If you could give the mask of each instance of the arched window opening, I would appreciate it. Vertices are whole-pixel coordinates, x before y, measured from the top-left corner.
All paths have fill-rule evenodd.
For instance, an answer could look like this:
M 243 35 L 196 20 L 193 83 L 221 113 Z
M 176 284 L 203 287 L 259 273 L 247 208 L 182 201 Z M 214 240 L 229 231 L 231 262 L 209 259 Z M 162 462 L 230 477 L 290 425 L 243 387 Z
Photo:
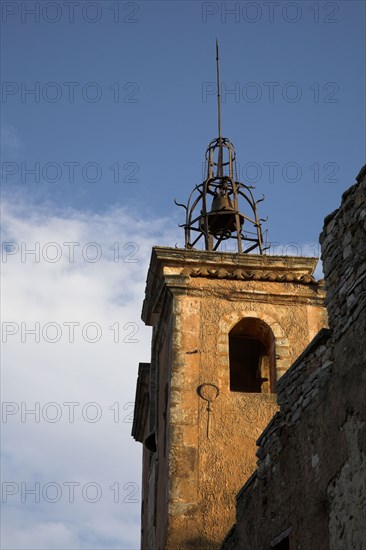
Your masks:
M 274 392 L 275 384 L 275 370 L 274 337 L 273 333 L 269 326 L 258 318 L 244 318 L 230 331 L 229 336 L 230 385 L 230 390 L 235 392 L 258 393 L 269 393 Z

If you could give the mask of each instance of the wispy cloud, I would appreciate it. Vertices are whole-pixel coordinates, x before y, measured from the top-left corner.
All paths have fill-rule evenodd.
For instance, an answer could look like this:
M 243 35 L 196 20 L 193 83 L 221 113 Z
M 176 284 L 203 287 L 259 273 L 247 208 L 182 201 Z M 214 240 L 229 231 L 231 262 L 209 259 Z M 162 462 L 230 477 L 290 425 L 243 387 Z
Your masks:
M 171 245 L 176 228 L 170 220 L 142 220 L 126 209 L 112 209 L 104 215 L 74 211 L 58 211 L 48 206 L 35 208 L 23 203 L 19 196 L 5 201 L 3 220 L 3 240 L 9 243 L 3 250 L 3 357 L 3 501 L 3 521 L 2 546 L 10 549 L 139 548 L 141 448 L 130 436 L 137 367 L 139 361 L 148 361 L 150 353 L 150 329 L 143 325 L 140 315 L 151 246 L 155 243 Z

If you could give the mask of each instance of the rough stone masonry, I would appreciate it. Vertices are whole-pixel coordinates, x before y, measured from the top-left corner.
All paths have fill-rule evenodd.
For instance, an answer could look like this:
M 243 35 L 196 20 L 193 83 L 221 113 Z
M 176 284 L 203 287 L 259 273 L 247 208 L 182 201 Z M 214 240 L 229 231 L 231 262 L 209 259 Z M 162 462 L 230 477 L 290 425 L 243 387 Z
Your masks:
M 267 548 L 307 550 L 366 550 L 366 265 L 366 165 L 357 176 L 357 183 L 344 193 L 340 207 L 326 218 L 320 239 L 327 295 L 326 301 L 329 319 L 329 329 L 322 329 L 277 384 L 279 410 L 257 441 L 257 469 L 237 495 L 236 522 L 222 544 L 222 549 L 257 550 Z

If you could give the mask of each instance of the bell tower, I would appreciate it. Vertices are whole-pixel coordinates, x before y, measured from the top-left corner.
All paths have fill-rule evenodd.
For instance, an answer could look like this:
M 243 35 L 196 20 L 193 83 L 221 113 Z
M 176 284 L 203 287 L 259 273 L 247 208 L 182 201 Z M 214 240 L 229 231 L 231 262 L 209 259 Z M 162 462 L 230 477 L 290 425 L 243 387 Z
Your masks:
M 256 202 L 250 187 L 238 181 L 235 172 L 235 151 L 229 139 L 221 137 L 220 94 L 218 85 L 219 137 L 211 142 L 206 152 L 206 177 L 203 183 L 196 185 L 185 206 L 185 249 L 153 247 L 142 313 L 143 322 L 153 327 L 151 361 L 139 365 L 132 436 L 143 445 L 142 500 L 142 523 L 141 546 L 143 550 L 217 549 L 235 519 L 236 494 L 256 468 L 256 440 L 277 411 L 276 382 L 326 323 L 323 289 L 313 276 L 317 258 L 267 256 Z M 236 252 L 221 251 L 222 244 L 230 239 L 235 243 Z M 218 49 L 216 45 L 218 82 L 219 78 Z M 241 201 L 247 208 L 240 212 Z

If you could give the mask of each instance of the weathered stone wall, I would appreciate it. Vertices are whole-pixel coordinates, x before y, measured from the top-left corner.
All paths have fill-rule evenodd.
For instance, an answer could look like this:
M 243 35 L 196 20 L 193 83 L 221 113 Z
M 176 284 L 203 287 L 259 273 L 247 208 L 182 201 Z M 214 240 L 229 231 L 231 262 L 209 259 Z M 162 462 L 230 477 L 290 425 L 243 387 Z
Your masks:
M 235 519 L 235 496 L 243 481 L 251 475 L 255 467 L 256 439 L 278 409 L 275 394 L 230 392 L 229 351 L 229 331 L 242 319 L 260 320 L 273 336 L 274 376 L 278 380 L 313 337 L 327 323 L 324 305 L 324 289 L 311 277 L 316 261 L 308 258 L 249 256 L 158 248 L 154 250 L 148 279 L 143 315 L 144 321 L 154 326 L 150 375 L 150 413 L 149 430 L 154 432 L 157 452 L 145 451 L 144 496 L 143 549 L 218 549 L 225 533 Z M 215 393 L 209 414 L 206 401 L 197 392 L 203 384 L 206 391 Z M 164 400 L 167 383 L 169 399 Z
M 321 236 L 327 291 L 328 310 L 330 314 L 335 361 L 334 373 L 339 383 L 339 391 L 343 396 L 344 415 L 342 421 L 339 425 L 338 440 L 346 447 L 347 457 L 327 487 L 327 499 L 329 503 L 329 546 L 331 550 L 341 550 L 345 548 L 366 549 L 366 408 L 365 404 L 366 386 L 366 165 L 357 177 L 358 183 L 352 187 L 344 194 L 341 208 L 326 219 L 325 228 Z M 329 235 L 333 235 L 333 241 L 329 239 Z
M 320 238 L 322 249 L 323 268 L 326 282 L 327 296 L 326 300 L 332 332 L 333 341 L 337 342 L 347 330 L 350 325 L 354 325 L 365 307 L 366 249 L 366 173 L 365 166 L 358 176 L 359 182 L 344 193 L 341 207 L 326 218 L 324 228 Z
M 278 383 L 278 399 L 281 404 L 281 409 L 266 428 L 258 440 L 258 468 L 250 482 L 237 496 L 237 524 L 236 528 L 239 544 L 236 548 L 248 549 L 269 548 L 276 536 L 290 528 L 293 541 L 301 534 L 301 548 L 323 548 L 319 542 L 323 540 L 324 516 L 325 510 L 324 503 L 318 501 L 312 510 L 306 509 L 305 502 L 302 514 L 298 513 L 299 504 L 303 505 L 303 498 L 307 496 L 309 500 L 316 502 L 316 494 L 320 480 L 316 479 L 320 463 L 322 468 L 330 468 L 330 462 L 332 458 L 317 431 L 312 428 L 320 418 L 325 419 L 329 413 L 325 406 L 312 414 L 314 401 L 320 400 L 319 394 L 332 373 L 332 358 L 328 332 L 325 328 Z M 310 528 L 304 528 L 303 517 L 307 512 Z M 301 431 L 297 428 L 301 424 L 305 424 Z
M 222 544 L 223 549 L 255 550 L 274 547 L 288 537 L 289 549 L 352 550 L 366 550 L 366 409 L 365 405 L 366 371 L 366 182 L 364 169 L 357 184 L 344 194 L 341 207 L 327 218 L 321 235 L 330 330 L 322 330 L 277 384 L 279 410 L 258 440 L 258 469 L 237 495 L 236 523 Z

